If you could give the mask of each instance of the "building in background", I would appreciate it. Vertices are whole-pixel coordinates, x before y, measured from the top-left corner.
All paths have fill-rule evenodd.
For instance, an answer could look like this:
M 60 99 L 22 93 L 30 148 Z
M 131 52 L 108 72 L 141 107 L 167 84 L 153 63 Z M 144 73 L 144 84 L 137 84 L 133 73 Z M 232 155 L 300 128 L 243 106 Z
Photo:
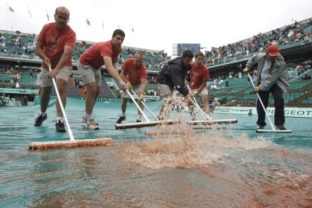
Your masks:
M 194 54 L 201 51 L 200 50 L 201 48 L 199 43 L 176 43 L 178 44 L 173 44 L 173 50 L 172 54 L 174 57 L 177 56 L 182 56 L 183 52 L 183 51 L 187 50 L 191 50 L 193 53 Z

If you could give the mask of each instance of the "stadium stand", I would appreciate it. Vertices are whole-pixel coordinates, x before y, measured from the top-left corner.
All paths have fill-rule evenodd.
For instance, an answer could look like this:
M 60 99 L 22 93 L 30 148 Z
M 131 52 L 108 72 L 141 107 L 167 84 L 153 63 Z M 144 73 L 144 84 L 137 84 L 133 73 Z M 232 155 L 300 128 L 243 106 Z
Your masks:
M 253 106 L 255 103 L 256 96 L 252 91 L 250 84 L 246 76 L 241 72 L 245 65 L 248 58 L 254 54 L 264 50 L 265 46 L 270 42 L 277 42 L 286 61 L 288 66 L 290 87 L 288 92 L 285 96 L 287 106 L 297 106 L 312 107 L 312 91 L 309 86 L 311 86 L 312 66 L 312 17 L 268 32 L 258 34 L 240 41 L 219 47 L 214 47 L 209 51 L 205 52 L 206 57 L 205 61 L 210 70 L 211 78 L 208 84 L 210 101 L 219 104 L 229 106 Z M 36 89 L 36 77 L 37 73 L 40 69 L 40 59 L 34 54 L 34 47 L 37 36 L 36 34 L 26 34 L 19 31 L 10 31 L 0 30 L 0 87 L 9 88 Z M 161 66 L 170 59 L 164 51 L 159 51 L 125 46 L 119 58 L 118 67 L 120 69 L 123 62 L 137 51 L 143 51 L 145 55 L 145 62 L 148 72 L 148 85 L 145 94 L 149 96 L 158 96 L 155 78 Z M 103 82 L 101 92 L 99 99 L 119 98 L 119 88 L 117 84 L 102 68 Z M 84 86 L 80 78 L 79 74 L 74 74 L 75 86 L 69 89 L 69 96 L 82 98 Z M 79 56 L 94 42 L 82 40 L 78 40 L 73 55 L 74 70 L 76 65 Z
M 206 62 L 210 69 L 212 80 L 208 83 L 210 102 L 212 102 L 216 99 L 224 105 L 231 106 L 255 106 L 256 95 L 252 92 L 251 86 L 246 76 L 241 73 L 249 57 L 262 51 L 269 42 L 277 42 L 288 65 L 290 86 L 285 98 L 287 106 L 298 106 L 311 107 L 309 100 L 311 96 L 311 89 L 308 87 L 311 85 L 312 53 L 312 18 L 311 18 L 261 34 L 256 35 L 250 38 L 220 47 L 214 48 L 210 51 L 206 51 Z M 272 104 L 272 99 L 269 104 Z
M 37 74 L 40 70 L 40 59 L 35 55 L 34 48 L 37 37 L 35 34 L 28 34 L 17 31 L 10 31 L 0 30 L 0 87 L 17 88 L 37 88 L 36 83 L 36 78 Z M 150 96 L 156 96 L 155 78 L 155 74 L 157 75 L 161 65 L 169 59 L 171 59 L 162 51 L 152 50 L 140 48 L 128 47 L 123 47 L 123 50 L 119 58 L 118 69 L 121 69 L 121 66 L 125 60 L 139 50 L 145 54 L 145 63 L 147 67 L 149 80 L 153 85 L 147 88 L 146 93 Z M 119 91 L 119 87 L 115 81 L 111 77 L 107 75 L 104 68 L 102 70 L 103 79 L 101 92 L 99 96 L 99 100 L 105 99 L 116 98 L 120 96 Z M 76 63 L 80 56 L 87 48 L 93 44 L 93 42 L 81 40 L 77 41 L 73 56 L 74 69 L 76 69 Z M 69 96 L 76 97 L 81 97 L 82 93 L 79 93 L 83 87 L 77 83 L 81 80 L 79 74 L 74 75 L 76 85 L 72 88 L 68 87 Z

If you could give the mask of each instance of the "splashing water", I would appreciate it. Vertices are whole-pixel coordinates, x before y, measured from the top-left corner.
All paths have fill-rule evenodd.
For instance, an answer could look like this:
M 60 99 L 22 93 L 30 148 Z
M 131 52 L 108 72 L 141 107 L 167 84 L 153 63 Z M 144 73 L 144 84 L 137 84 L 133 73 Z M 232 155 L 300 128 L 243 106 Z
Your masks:
M 159 134 L 154 133 L 154 139 L 149 141 L 127 144 L 121 144 L 119 153 L 122 159 L 127 162 L 132 163 L 156 170 L 166 168 L 198 170 L 207 177 L 204 181 L 212 180 L 219 185 L 212 192 L 210 189 L 210 197 L 223 198 L 222 206 L 212 206 L 215 207 L 237 207 L 234 203 L 240 203 L 239 207 L 257 208 L 264 207 L 312 207 L 312 184 L 311 167 L 304 168 L 296 166 L 296 162 L 297 158 L 305 158 L 309 165 L 312 161 L 311 155 L 307 155 L 303 153 L 293 152 L 281 147 L 274 145 L 268 140 L 263 137 L 257 137 L 254 141 L 243 134 L 236 138 L 228 138 L 211 134 L 198 134 L 188 128 L 184 128 L 180 127 L 168 129 L 168 127 L 158 128 Z M 232 190 L 239 187 L 240 191 Z M 219 197 L 219 191 L 224 193 Z M 178 129 L 175 132 L 171 129 Z
M 251 126 L 249 117 L 241 117 L 238 124 L 234 126 L 214 126 L 201 130 L 194 130 L 184 125 L 162 126 L 149 129 L 147 133 L 148 137 L 144 136 L 144 129 L 137 129 L 121 131 L 116 131 L 111 123 L 115 122 L 116 118 L 112 114 L 119 112 L 119 108 L 111 112 L 115 105 L 98 109 L 101 115 L 108 116 L 100 119 L 103 128 L 96 132 L 87 132 L 80 130 L 80 112 L 83 107 L 72 103 L 69 112 L 79 123 L 73 123 L 74 130 L 80 137 L 87 136 L 99 137 L 110 133 L 114 138 L 115 145 L 107 147 L 82 148 L 41 152 L 29 152 L 26 148 L 28 138 L 36 138 L 45 140 L 60 139 L 67 139 L 63 135 L 55 133 L 54 120 L 47 123 L 40 129 L 33 129 L 33 112 L 30 108 L 7 109 L 7 115 L 14 115 L 18 111 L 21 122 L 16 125 L 16 117 L 12 116 L 1 117 L 3 126 L 0 136 L 1 147 L 0 186 L 0 207 L 116 207 L 127 208 L 131 207 L 152 208 L 168 207 L 173 208 L 188 207 L 205 208 L 278 208 L 282 207 L 301 208 L 312 207 L 312 168 L 311 139 L 308 135 L 311 124 L 309 120 L 304 120 L 308 131 L 295 131 L 289 135 L 264 135 L 260 137 L 255 136 L 254 129 L 248 130 Z M 297 127 L 298 120 L 294 120 L 291 128 Z
M 271 144 L 262 140 L 256 140 L 252 141 L 245 135 L 235 139 L 230 140 L 221 136 L 202 134 L 197 134 L 191 129 L 186 127 L 180 126 L 163 126 L 157 129 L 158 133 L 153 135 L 154 139 L 148 141 L 137 143 L 124 145 L 121 149 L 121 156 L 128 162 L 133 162 L 149 168 L 157 169 L 165 167 L 178 168 L 207 167 L 207 165 L 216 162 L 220 162 L 223 158 L 228 156 L 230 150 L 249 150 L 269 147 Z

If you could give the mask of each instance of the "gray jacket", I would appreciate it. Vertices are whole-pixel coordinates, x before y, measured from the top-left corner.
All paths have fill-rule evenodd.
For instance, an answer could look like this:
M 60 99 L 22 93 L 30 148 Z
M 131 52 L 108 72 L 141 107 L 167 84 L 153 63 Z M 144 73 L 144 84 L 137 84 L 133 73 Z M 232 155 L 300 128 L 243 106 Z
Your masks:
M 276 83 L 282 90 L 285 94 L 287 92 L 288 84 L 288 73 L 287 69 L 286 64 L 283 57 L 281 56 L 277 56 L 274 61 L 273 61 L 269 71 L 270 71 L 269 76 L 265 79 L 267 80 L 261 80 L 261 85 L 260 83 L 260 79 L 263 66 L 265 62 L 266 57 L 266 53 L 260 53 L 251 57 L 248 61 L 246 66 L 251 69 L 251 68 L 257 64 L 258 65 L 257 69 L 257 73 L 256 86 L 259 86 L 260 90 L 263 91 L 269 91 L 272 86 Z

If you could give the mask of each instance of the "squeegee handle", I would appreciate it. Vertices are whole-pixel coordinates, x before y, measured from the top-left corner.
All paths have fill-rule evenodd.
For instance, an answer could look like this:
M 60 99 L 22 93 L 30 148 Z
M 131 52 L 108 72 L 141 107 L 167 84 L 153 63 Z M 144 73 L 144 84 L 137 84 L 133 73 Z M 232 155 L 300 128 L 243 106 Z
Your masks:
M 272 129 L 275 130 L 275 128 L 267 112 L 260 96 L 258 92 L 256 93 L 259 101 L 264 111 L 266 116 L 268 119 Z M 255 86 L 251 77 L 249 73 L 247 73 L 250 81 L 253 87 L 254 89 L 255 87 Z
M 130 90 L 126 90 L 127 93 L 133 102 L 141 113 L 146 121 L 149 122 L 150 121 L 147 117 L 146 115 L 136 101 L 132 95 L 129 91 Z
M 64 117 L 65 123 L 67 127 L 67 132 L 69 137 L 71 141 L 74 141 L 75 139 L 74 137 L 68 121 L 65 111 L 60 95 L 58 90 L 56 82 L 54 77 L 53 76 L 52 81 L 53 85 L 57 96 L 58 102 L 60 106 L 62 113 Z M 52 71 L 51 66 L 52 65 L 48 65 L 49 69 L 49 71 Z

